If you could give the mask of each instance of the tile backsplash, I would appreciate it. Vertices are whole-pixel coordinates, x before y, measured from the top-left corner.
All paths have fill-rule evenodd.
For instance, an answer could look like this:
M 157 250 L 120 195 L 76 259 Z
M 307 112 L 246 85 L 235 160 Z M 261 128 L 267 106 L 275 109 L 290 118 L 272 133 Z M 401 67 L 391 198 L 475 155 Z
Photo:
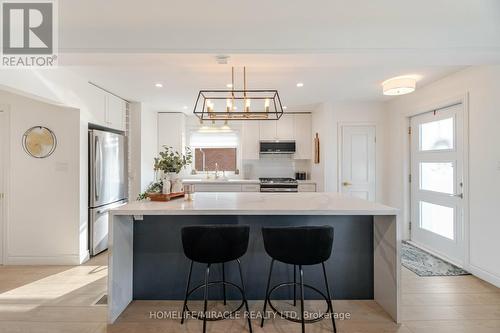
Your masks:
M 309 180 L 311 165 L 311 160 L 298 160 L 294 159 L 289 155 L 262 155 L 259 160 L 242 160 L 242 171 L 244 179 L 255 179 L 261 177 L 288 177 L 295 178 L 295 172 L 306 172 Z

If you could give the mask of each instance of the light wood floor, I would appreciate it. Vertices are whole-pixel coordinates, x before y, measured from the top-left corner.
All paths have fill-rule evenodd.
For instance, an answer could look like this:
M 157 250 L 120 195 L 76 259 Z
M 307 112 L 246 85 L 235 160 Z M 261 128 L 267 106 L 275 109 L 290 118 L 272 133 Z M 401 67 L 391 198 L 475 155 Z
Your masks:
M 126 310 L 114 325 L 106 325 L 106 306 L 93 304 L 106 292 L 107 258 L 104 253 L 81 266 L 0 266 L 0 332 L 23 332 L 65 333 L 80 332 L 89 333 L 118 332 L 122 333 L 137 332 L 201 333 L 201 322 L 192 318 L 181 326 L 178 320 L 166 319 L 150 319 L 150 312 L 177 310 L 182 306 L 179 302 L 156 302 L 136 301 Z M 471 276 L 451 277 L 432 277 L 422 278 L 403 268 L 402 281 L 403 294 L 402 301 L 402 312 L 403 324 L 395 325 L 374 301 L 335 301 L 335 311 L 351 314 L 351 320 L 337 321 L 339 332 L 380 333 L 500 333 L 500 289 Z M 263 330 L 258 324 L 258 320 L 253 321 L 254 333 L 287 333 L 300 332 L 300 325 L 279 319 L 267 320 Z M 246 332 L 246 321 L 239 319 L 208 323 L 208 332 Z M 326 320 L 306 327 L 307 333 L 332 332 L 331 321 Z M 263 302 L 251 302 L 252 309 L 260 310 Z M 316 302 L 308 302 L 307 308 L 319 306 Z M 200 309 L 199 304 L 193 304 L 192 309 Z

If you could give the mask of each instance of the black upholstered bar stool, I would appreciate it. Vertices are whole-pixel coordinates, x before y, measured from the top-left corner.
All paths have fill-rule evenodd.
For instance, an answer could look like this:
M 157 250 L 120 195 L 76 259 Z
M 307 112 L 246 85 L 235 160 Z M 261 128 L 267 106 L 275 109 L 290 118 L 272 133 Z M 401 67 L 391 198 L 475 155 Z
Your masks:
M 215 285 L 222 285 L 223 291 L 224 304 L 226 304 L 226 293 L 225 286 L 229 285 L 239 290 L 242 296 L 242 301 L 238 308 L 230 312 L 231 315 L 240 310 L 244 305 L 248 314 L 249 309 L 246 297 L 240 259 L 246 252 L 248 247 L 249 237 L 249 226 L 241 225 L 201 225 L 199 226 L 190 226 L 182 228 L 182 242 L 185 255 L 191 260 L 182 312 L 181 324 L 183 324 L 186 311 L 190 311 L 187 304 L 188 297 L 195 291 L 200 289 L 204 289 L 204 308 L 202 316 L 194 315 L 192 316 L 203 321 L 203 333 L 206 333 L 206 321 L 215 321 L 225 319 L 224 317 L 216 317 L 208 318 L 207 313 L 208 291 L 210 286 Z M 241 283 L 241 286 L 225 281 L 224 263 L 231 261 L 236 261 L 238 265 Z M 194 262 L 206 264 L 205 277 L 204 283 L 190 289 L 190 282 Z M 210 268 L 212 264 L 222 264 L 222 281 L 217 281 L 209 282 L 209 278 Z M 250 316 L 247 316 L 250 333 L 252 332 Z
M 312 289 L 323 297 L 327 304 L 327 311 L 331 316 L 334 333 L 336 330 L 332 301 L 324 262 L 330 258 L 332 252 L 334 232 L 333 226 L 305 226 L 301 227 L 263 227 L 262 230 L 265 249 L 269 256 L 272 257 L 267 284 L 265 300 L 261 325 L 263 327 L 267 303 L 273 311 L 279 313 L 281 317 L 291 321 L 301 323 L 303 333 L 305 332 L 305 324 L 319 321 L 324 319 L 325 315 L 319 316 L 313 319 L 305 319 L 304 310 L 304 288 Z M 292 285 L 294 288 L 294 307 L 296 303 L 295 287 L 300 286 L 300 319 L 288 316 L 277 310 L 271 302 L 270 298 L 274 291 L 280 288 Z M 315 287 L 303 283 L 303 266 L 321 264 L 323 272 L 326 290 L 326 295 Z M 279 261 L 287 264 L 294 265 L 294 282 L 286 282 L 278 284 L 270 289 L 270 284 L 273 267 L 275 261 Z M 296 265 L 299 269 L 299 283 L 296 282 Z

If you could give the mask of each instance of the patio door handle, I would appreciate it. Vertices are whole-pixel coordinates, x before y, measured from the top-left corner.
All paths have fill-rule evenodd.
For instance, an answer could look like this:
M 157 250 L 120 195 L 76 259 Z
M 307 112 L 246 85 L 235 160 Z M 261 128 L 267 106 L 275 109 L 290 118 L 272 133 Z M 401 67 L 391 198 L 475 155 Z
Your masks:
M 459 199 L 463 199 L 463 193 L 458 193 L 460 194 L 451 194 L 451 196 L 461 198 Z

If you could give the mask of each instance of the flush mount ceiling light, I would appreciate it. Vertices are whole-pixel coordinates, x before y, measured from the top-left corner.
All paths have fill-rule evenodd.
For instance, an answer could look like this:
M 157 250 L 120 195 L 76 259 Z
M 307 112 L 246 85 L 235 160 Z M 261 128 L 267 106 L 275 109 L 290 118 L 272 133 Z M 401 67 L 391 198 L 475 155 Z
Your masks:
M 299 82 L 295 85 L 298 87 L 302 87 L 305 85 L 301 82 Z
M 397 77 L 385 81 L 382 83 L 383 89 L 383 94 L 390 96 L 402 95 L 410 93 L 416 90 L 416 79 L 409 77 Z
M 226 122 L 234 120 L 276 120 L 280 119 L 283 113 L 283 109 L 279 95 L 277 90 L 259 90 L 247 89 L 246 78 L 246 67 L 243 68 L 243 90 L 236 90 L 234 82 L 234 66 L 232 69 L 232 78 L 231 89 L 225 90 L 200 90 L 195 105 L 193 113 L 199 118 L 201 122 L 206 120 L 214 122 L 218 121 L 222 121 Z
M 155 87 L 160 88 L 164 87 L 163 86 L 163 84 L 161 83 L 157 83 L 156 82 Z

